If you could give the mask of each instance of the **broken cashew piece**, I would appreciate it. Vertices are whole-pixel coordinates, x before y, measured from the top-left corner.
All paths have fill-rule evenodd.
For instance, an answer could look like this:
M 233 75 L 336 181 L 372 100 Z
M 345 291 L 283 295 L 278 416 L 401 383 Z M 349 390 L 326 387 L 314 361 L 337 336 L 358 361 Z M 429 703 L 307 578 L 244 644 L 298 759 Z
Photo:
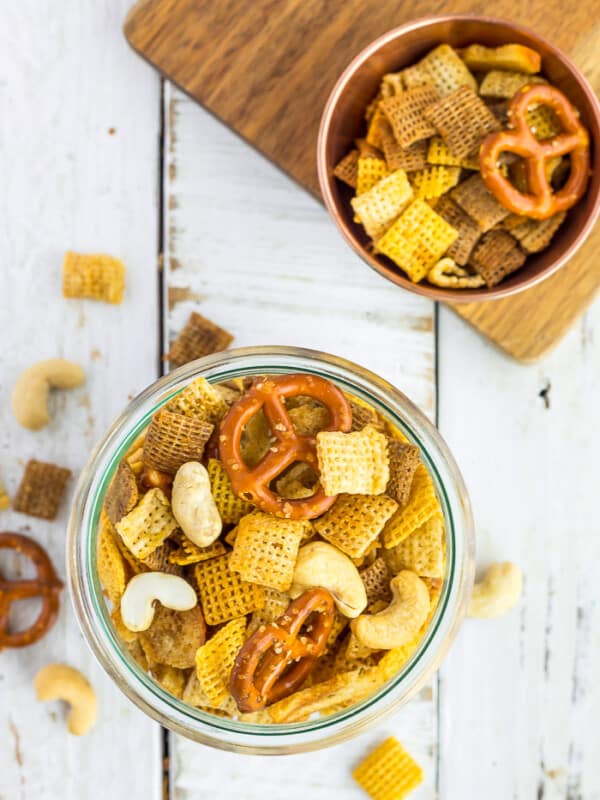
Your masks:
M 199 547 L 207 547 L 217 539 L 222 529 L 222 522 L 212 494 L 210 480 L 206 468 L 198 462 L 187 462 L 181 466 L 177 472 L 173 483 L 171 503 L 173 514 L 186 536 Z
M 34 679 L 34 685 L 39 701 L 63 700 L 71 706 L 67 719 L 68 732 L 78 736 L 85 735 L 95 723 L 97 712 L 97 703 L 95 691 L 83 674 L 76 669 L 64 664 L 49 664 L 38 671 Z
M 85 379 L 85 372 L 78 364 L 62 359 L 53 359 L 39 362 L 25 370 L 19 377 L 12 392 L 12 409 L 17 420 L 22 426 L 31 430 L 39 430 L 43 428 L 49 423 L 50 419 L 48 408 L 48 396 L 51 389 L 70 389 L 81 385 Z
M 358 640 L 364 645 L 374 650 L 389 649 L 402 646 L 413 640 L 426 620 L 430 609 L 430 596 L 426 585 L 413 571 L 403 570 L 391 580 L 392 601 L 385 609 L 374 615 L 363 615 L 352 621 L 351 628 Z
M 333 546 L 325 542 L 314 541 L 299 549 L 290 594 L 294 599 L 309 588 L 320 587 L 328 590 L 332 595 L 339 611 L 346 617 L 355 618 L 363 611 L 367 604 L 366 590 L 357 568 L 349 557 Z
M 157 572 L 147 572 L 136 575 L 129 581 L 121 598 L 120 608 L 121 618 L 125 626 L 130 630 L 136 632 L 147 630 L 151 625 L 155 614 L 154 601 L 158 600 L 164 607 L 179 611 L 185 611 L 197 606 L 197 597 L 193 588 L 186 580 L 179 576 L 167 573 Z
M 457 265 L 455 261 L 449 257 L 445 257 L 438 261 L 435 265 L 429 272 L 427 276 L 427 280 L 434 285 L 445 288 L 480 288 L 486 283 L 481 275 L 471 273 Z
M 522 572 L 516 564 L 509 562 L 492 563 L 481 582 L 475 584 L 468 612 L 468 617 L 483 618 L 492 618 L 501 616 L 509 612 L 519 601 L 522 591 Z

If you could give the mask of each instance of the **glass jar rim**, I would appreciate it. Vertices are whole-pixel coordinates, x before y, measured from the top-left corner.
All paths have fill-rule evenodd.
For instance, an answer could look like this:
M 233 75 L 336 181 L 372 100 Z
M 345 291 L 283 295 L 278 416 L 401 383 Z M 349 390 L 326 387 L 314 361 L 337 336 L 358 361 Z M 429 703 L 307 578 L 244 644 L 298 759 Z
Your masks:
M 319 352 L 292 347 L 271 346 L 240 348 L 219 353 L 188 363 L 156 381 L 134 398 L 94 450 L 79 480 L 67 533 L 67 559 L 71 599 L 84 636 L 101 665 L 130 699 L 161 724 L 189 738 L 225 749 L 256 753 L 285 753 L 305 751 L 336 743 L 357 734 L 392 711 L 415 694 L 438 667 L 464 615 L 473 581 L 474 551 L 473 523 L 468 495 L 456 463 L 436 429 L 415 405 L 390 383 L 371 372 L 347 360 Z M 97 575 L 96 554 L 98 523 L 104 493 L 118 463 L 149 422 L 152 415 L 191 380 L 201 375 L 211 382 L 221 382 L 248 375 L 281 374 L 292 372 L 315 374 L 333 381 L 342 389 L 370 404 L 420 448 L 421 456 L 433 480 L 442 508 L 446 531 L 446 572 L 437 608 L 418 647 L 396 675 L 363 700 L 339 712 L 303 722 L 261 725 L 233 720 L 204 712 L 172 696 L 135 662 L 115 632 Z

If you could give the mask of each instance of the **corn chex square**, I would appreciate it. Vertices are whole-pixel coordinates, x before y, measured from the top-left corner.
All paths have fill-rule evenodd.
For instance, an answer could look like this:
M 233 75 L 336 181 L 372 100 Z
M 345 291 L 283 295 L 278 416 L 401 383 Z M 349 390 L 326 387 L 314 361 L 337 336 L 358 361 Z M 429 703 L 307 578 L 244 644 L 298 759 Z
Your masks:
M 427 199 L 431 199 L 441 197 L 458 183 L 462 168 L 454 166 L 432 165 L 411 173 L 410 180 L 416 198 Z
M 423 200 L 418 199 L 413 201 L 377 243 L 377 250 L 388 257 L 408 275 L 411 281 L 418 282 L 424 278 L 429 270 L 444 254 L 457 237 L 459 233 L 450 225 Z
M 442 578 L 444 574 L 444 527 L 441 515 L 436 513 L 397 545 L 386 552 L 386 561 L 394 575 L 404 569 L 411 570 L 421 577 Z
M 63 296 L 67 298 L 82 298 L 93 299 L 113 304 L 118 304 L 122 303 L 125 286 L 125 266 L 121 260 L 104 254 L 80 254 L 69 251 L 65 255 L 63 265 Z
M 358 162 L 359 154 L 357 149 L 353 149 L 342 158 L 335 167 L 333 172 L 334 176 L 348 185 L 353 188 L 357 188 L 358 170 Z
M 205 619 L 209 625 L 217 625 L 235 618 L 255 611 L 264 607 L 265 601 L 265 591 L 263 586 L 245 581 L 229 567 L 231 553 L 197 564 L 194 571 Z
M 388 438 L 369 424 L 359 431 L 347 433 L 336 431 L 323 431 L 317 434 L 317 455 L 321 484 L 326 494 L 332 496 L 340 493 L 374 495 L 383 493 L 389 479 L 388 452 Z
M 477 82 L 454 49 L 449 44 L 443 44 L 428 53 L 425 57 L 415 64 L 401 71 L 402 80 L 407 89 L 424 84 L 432 85 L 440 97 L 444 97 L 464 85 L 474 91 L 477 91 Z
M 435 491 L 433 483 L 424 465 L 420 464 L 415 471 L 409 498 L 407 504 L 398 510 L 385 526 L 383 533 L 383 540 L 385 548 L 391 548 L 397 545 L 441 509 Z
M 247 632 L 248 637 L 258 629 L 262 625 L 273 622 L 283 615 L 291 602 L 290 596 L 276 589 L 265 587 L 265 603 L 263 608 L 254 612 L 251 617 L 248 625 Z
M 169 553 L 168 558 L 169 563 L 180 566 L 185 566 L 202 562 L 224 554 L 227 552 L 223 543 L 218 539 L 206 547 L 200 547 L 190 540 L 182 533 L 176 534 L 173 537 L 178 546 Z
M 384 159 L 375 157 L 363 157 L 362 155 L 358 157 L 357 168 L 356 196 L 359 196 L 368 191 L 374 186 L 390 174 Z
M 238 531 L 229 561 L 229 568 L 240 575 L 243 580 L 282 591 L 286 591 L 291 587 L 298 550 L 303 537 L 311 527 L 310 522 L 305 520 L 290 520 L 279 518 L 263 512 L 257 512 L 243 517 L 238 524 Z
M 435 136 L 428 141 L 427 162 L 434 165 L 454 166 L 472 170 L 479 170 L 479 161 L 478 157 L 474 156 L 457 157 L 450 149 L 441 137 Z
M 377 539 L 385 524 L 398 508 L 397 503 L 385 495 L 357 495 L 341 494 L 335 503 L 327 513 L 313 522 L 314 527 L 318 534 L 352 558 L 360 558 L 366 553 L 372 543 Z
M 389 737 L 366 757 L 353 771 L 353 776 L 356 781 L 373 800 L 402 800 L 423 781 L 423 772 L 421 768 L 394 737 Z
M 194 380 L 172 398 L 165 407 L 169 412 L 201 420 L 214 425 L 224 417 L 229 408 L 223 394 L 218 387 L 211 384 L 202 376 Z
M 210 458 L 208 462 L 207 469 L 211 486 L 211 492 L 223 524 L 237 524 L 241 518 L 252 511 L 253 506 L 245 500 L 237 496 L 234 492 L 228 475 L 222 463 L 217 459 Z
M 406 206 L 412 197 L 413 192 L 406 174 L 403 170 L 397 170 L 381 180 L 369 190 L 352 199 L 351 203 L 357 218 L 364 227 L 368 235 L 372 238 L 379 238 Z
M 450 94 L 428 107 L 424 113 L 454 155 L 460 158 L 466 157 L 477 149 L 483 138 L 492 132 L 500 130 L 500 123 L 474 91 L 462 86 Z
M 195 417 L 190 417 L 175 413 L 163 408 L 154 415 L 148 429 L 144 445 L 143 456 L 144 464 L 152 469 L 171 474 L 175 474 L 182 465 L 190 461 L 201 461 L 205 446 L 211 435 L 214 428 L 213 424 Z
M 145 494 L 137 506 L 116 524 L 116 529 L 127 548 L 139 561 L 146 558 L 166 540 L 178 526 L 177 522 L 171 511 L 170 503 L 163 491 L 159 488 L 154 488 Z
M 380 107 L 385 114 L 393 130 L 394 136 L 399 145 L 404 148 L 408 148 L 416 142 L 426 139 L 435 134 L 435 129 L 424 114 L 424 110 L 438 99 L 438 94 L 432 86 L 423 85 L 414 87 L 407 91 L 382 101 Z
M 506 71 L 494 69 L 488 72 L 484 77 L 479 88 L 479 92 L 482 97 L 501 98 L 512 98 L 520 88 L 536 83 L 545 83 L 546 81 L 539 76 L 533 76 L 525 73 Z
M 230 697 L 229 686 L 230 675 L 238 652 L 244 643 L 246 631 L 246 618 L 242 616 L 231 620 L 217 632 L 197 650 L 195 657 L 196 673 L 201 691 L 207 696 L 210 705 L 220 706 Z

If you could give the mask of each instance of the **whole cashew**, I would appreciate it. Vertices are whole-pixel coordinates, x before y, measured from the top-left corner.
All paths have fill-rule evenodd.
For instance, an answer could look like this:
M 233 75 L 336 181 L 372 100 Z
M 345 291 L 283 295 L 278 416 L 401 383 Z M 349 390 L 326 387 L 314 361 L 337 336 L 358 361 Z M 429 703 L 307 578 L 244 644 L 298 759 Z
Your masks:
M 200 547 L 205 547 L 213 543 L 221 533 L 222 527 L 222 522 L 212 494 L 210 480 L 206 468 L 198 462 L 187 462 L 180 467 L 173 482 L 171 503 L 174 516 L 186 536 L 195 544 Z
M 17 420 L 22 426 L 31 430 L 39 430 L 46 426 L 50 419 L 47 403 L 50 389 L 54 388 L 63 389 L 69 389 L 79 386 L 85 379 L 85 374 L 82 368 L 73 362 L 62 359 L 52 359 L 37 363 L 24 371 L 19 377 L 14 387 L 12 395 L 12 409 Z
M 193 588 L 186 580 L 179 576 L 167 573 L 157 572 L 144 572 L 136 575 L 129 581 L 121 598 L 120 608 L 121 618 L 124 624 L 129 630 L 137 632 L 147 630 L 151 625 L 155 614 L 154 601 L 158 600 L 162 605 L 173 610 L 185 611 L 197 606 L 197 597 Z
M 350 618 L 356 617 L 363 611 L 367 604 L 366 590 L 358 571 L 350 558 L 335 547 L 325 542 L 315 541 L 306 545 L 299 550 L 295 567 L 292 586 L 289 593 L 293 599 L 309 588 L 320 587 L 327 589 L 332 595 L 337 607 L 342 614 Z
M 516 564 L 509 562 L 493 563 L 487 571 L 482 581 L 475 584 L 470 605 L 468 611 L 468 617 L 491 618 L 500 616 L 511 610 L 517 603 L 521 595 L 523 579 L 521 570 Z
M 375 650 L 396 648 L 408 643 L 415 637 L 427 618 L 430 608 L 430 596 L 426 585 L 413 571 L 403 570 L 391 580 L 390 585 L 392 593 L 392 602 L 378 614 L 360 616 L 351 623 L 351 629 L 359 641 L 364 645 Z
M 69 733 L 79 736 L 84 735 L 91 729 L 96 719 L 97 711 L 97 702 L 94 690 L 86 678 L 76 669 L 64 664 L 49 664 L 38 671 L 34 679 L 34 685 L 39 701 L 63 700 L 71 706 L 67 721 Z

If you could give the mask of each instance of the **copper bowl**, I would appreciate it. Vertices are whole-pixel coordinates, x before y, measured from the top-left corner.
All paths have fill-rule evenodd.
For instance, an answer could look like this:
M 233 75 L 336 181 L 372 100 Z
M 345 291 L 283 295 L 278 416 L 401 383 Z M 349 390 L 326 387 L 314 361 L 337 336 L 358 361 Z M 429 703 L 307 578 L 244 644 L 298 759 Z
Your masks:
M 443 289 L 426 283 L 414 284 L 386 257 L 370 253 L 367 246 L 370 242 L 362 227 L 354 222 L 350 201 L 352 190 L 332 176 L 335 165 L 352 146 L 355 138 L 365 134 L 364 110 L 376 93 L 383 74 L 400 70 L 418 60 L 437 45 L 446 43 L 458 48 L 473 43 L 496 46 L 508 43 L 519 43 L 530 47 L 542 54 L 542 71 L 550 82 L 562 90 L 579 110 L 582 121 L 590 133 L 593 166 L 595 154 L 600 152 L 600 105 L 591 87 L 581 72 L 564 53 L 533 31 L 510 21 L 475 15 L 451 15 L 416 20 L 387 32 L 365 48 L 349 65 L 338 80 L 327 102 L 321 121 L 317 149 L 317 161 L 320 186 L 327 209 L 346 240 L 367 264 L 389 280 L 413 292 L 433 299 L 456 303 L 489 300 L 507 296 L 524 290 L 547 278 L 567 262 L 588 236 L 600 211 L 600 170 L 593 170 L 586 194 L 568 213 L 567 218 L 546 250 L 528 258 L 524 266 L 496 287 L 468 290 Z

